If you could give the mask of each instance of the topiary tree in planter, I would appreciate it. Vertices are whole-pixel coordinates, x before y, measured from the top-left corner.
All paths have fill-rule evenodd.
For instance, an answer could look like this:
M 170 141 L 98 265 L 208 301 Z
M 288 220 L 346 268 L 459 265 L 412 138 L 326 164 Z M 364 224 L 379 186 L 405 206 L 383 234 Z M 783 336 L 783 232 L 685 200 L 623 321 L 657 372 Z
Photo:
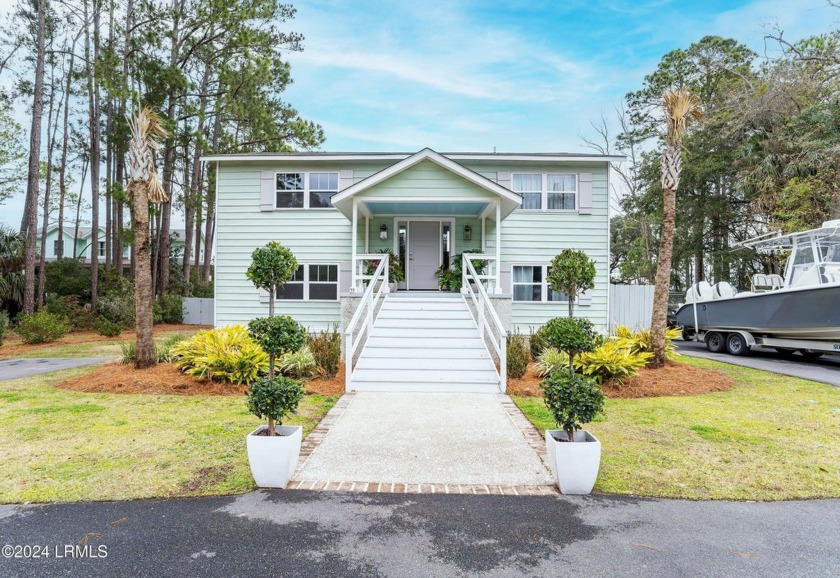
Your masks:
M 539 383 L 543 391 L 543 398 L 545 404 L 558 426 L 566 432 L 569 441 L 573 443 L 575 431 L 580 430 L 583 424 L 590 422 L 604 410 L 604 396 L 602 390 L 593 379 L 572 373 L 558 372 Z
M 292 379 L 282 376 L 277 378 L 264 377 L 251 384 L 247 393 L 247 402 L 249 411 L 260 419 L 266 418 L 268 422 L 268 436 L 276 436 L 276 426 L 282 425 L 282 421 L 287 415 L 295 413 L 304 394 L 304 388 L 300 383 Z
M 569 372 L 574 375 L 574 357 L 580 353 L 592 351 L 598 344 L 599 338 L 590 319 L 569 317 L 567 318 L 555 318 L 548 321 L 542 328 L 545 342 L 558 350 L 566 352 L 569 357 Z
M 251 336 L 269 356 L 269 379 L 274 378 L 274 367 L 276 358 L 286 353 L 299 351 L 306 343 L 307 335 L 304 327 L 289 316 L 279 316 L 277 317 L 257 318 L 250 321 L 248 325 L 248 330 Z
M 594 287 L 594 281 L 596 274 L 595 261 L 591 259 L 582 251 L 571 249 L 566 249 L 552 259 L 547 277 L 547 281 L 552 290 L 562 292 L 568 296 L 569 317 L 573 317 L 574 303 L 575 299 L 585 291 Z
M 264 247 L 255 249 L 252 254 L 252 262 L 245 274 L 257 288 L 267 291 L 269 295 L 269 318 L 274 316 L 274 303 L 277 289 L 282 287 L 286 282 L 293 278 L 298 268 L 298 263 L 293 253 L 279 242 L 271 241 Z

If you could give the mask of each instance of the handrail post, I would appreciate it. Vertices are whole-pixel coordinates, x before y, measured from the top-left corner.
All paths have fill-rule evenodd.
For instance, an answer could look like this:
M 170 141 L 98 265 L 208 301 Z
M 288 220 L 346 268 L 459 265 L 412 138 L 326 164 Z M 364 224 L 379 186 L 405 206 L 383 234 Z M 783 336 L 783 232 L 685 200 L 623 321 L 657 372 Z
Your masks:
M 467 265 L 469 258 L 465 252 L 462 256 L 462 287 L 461 292 L 465 294 L 468 290 L 468 271 Z
M 502 393 L 506 393 L 507 377 L 506 369 L 507 361 L 506 348 L 507 338 L 504 332 L 502 332 L 500 342 L 500 350 L 499 354 L 500 358 L 500 388 Z

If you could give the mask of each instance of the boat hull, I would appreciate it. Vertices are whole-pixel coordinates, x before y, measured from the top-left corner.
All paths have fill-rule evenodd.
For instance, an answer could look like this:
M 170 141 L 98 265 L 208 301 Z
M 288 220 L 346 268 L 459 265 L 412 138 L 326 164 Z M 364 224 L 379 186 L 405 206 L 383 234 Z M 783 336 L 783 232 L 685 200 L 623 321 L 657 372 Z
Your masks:
M 840 340 L 840 284 L 790 290 L 781 290 L 740 297 L 700 302 L 696 304 L 697 324 L 702 331 L 711 329 L 724 330 L 743 330 L 759 336 L 794 339 L 829 341 Z M 694 304 L 686 304 L 677 311 L 676 320 L 682 327 L 695 328 Z

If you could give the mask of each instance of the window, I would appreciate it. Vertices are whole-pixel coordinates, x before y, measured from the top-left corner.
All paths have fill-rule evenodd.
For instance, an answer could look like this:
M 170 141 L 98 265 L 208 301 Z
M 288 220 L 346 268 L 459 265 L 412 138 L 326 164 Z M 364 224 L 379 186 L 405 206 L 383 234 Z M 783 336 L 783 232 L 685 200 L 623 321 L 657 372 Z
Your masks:
M 564 293 L 552 291 L 546 282 L 549 267 L 544 265 L 514 265 L 512 271 L 513 301 L 522 302 L 568 302 L 568 298 Z
M 522 197 L 521 210 L 558 210 L 571 211 L 576 210 L 577 178 L 576 174 L 512 174 L 512 189 Z
M 105 257 L 105 241 L 99 241 L 98 244 L 99 250 L 98 248 L 98 253 L 99 257 Z
M 332 208 L 331 197 L 337 193 L 339 184 L 338 173 L 334 172 L 313 173 L 296 172 L 292 173 L 276 173 L 276 208 Z
M 277 299 L 282 300 L 338 300 L 338 264 L 300 264 L 293 279 L 287 282 L 277 290 Z
M 53 255 L 58 255 L 59 249 L 59 242 L 58 240 L 54 240 L 53 245 Z

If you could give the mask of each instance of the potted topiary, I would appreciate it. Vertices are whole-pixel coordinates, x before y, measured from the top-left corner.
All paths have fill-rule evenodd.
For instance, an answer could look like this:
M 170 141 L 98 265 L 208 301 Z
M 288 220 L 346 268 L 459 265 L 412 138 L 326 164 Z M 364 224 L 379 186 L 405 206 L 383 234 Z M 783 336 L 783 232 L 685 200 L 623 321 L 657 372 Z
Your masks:
M 247 394 L 248 410 L 260 419 L 267 418 L 269 424 L 260 426 L 249 434 L 246 441 L 250 468 L 255 481 L 259 487 L 284 488 L 293 474 L 299 458 L 302 436 L 302 426 L 283 426 L 282 421 L 284 417 L 295 412 L 304 394 L 303 386 L 298 382 L 283 376 L 274 378 L 264 377 L 252 383 Z
M 546 430 L 545 438 L 548 462 L 561 493 L 566 494 L 590 494 L 598 474 L 601 452 L 601 445 L 599 440 L 589 432 L 581 429 L 582 425 L 590 422 L 604 409 L 604 396 L 600 388 L 593 380 L 574 373 L 559 371 L 541 382 L 545 404 L 560 429 Z
M 581 353 L 593 351 L 599 343 L 599 337 L 591 321 L 585 318 L 569 318 L 553 318 L 546 323 L 541 330 L 545 343 L 559 351 L 565 352 L 569 357 L 569 367 L 570 373 L 574 373 L 574 357 Z

